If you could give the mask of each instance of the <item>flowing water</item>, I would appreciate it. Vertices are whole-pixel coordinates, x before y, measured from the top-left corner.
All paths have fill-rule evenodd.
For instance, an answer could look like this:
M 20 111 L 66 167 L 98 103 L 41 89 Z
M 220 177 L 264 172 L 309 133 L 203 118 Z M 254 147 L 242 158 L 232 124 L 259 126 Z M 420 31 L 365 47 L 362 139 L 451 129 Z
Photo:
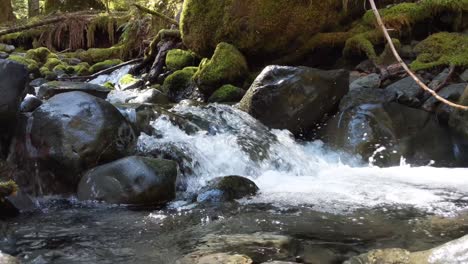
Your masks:
M 273 234 L 289 237 L 287 248 L 250 247 L 245 244 L 226 246 L 220 250 L 246 254 L 253 257 L 255 263 L 270 260 L 285 260 L 309 263 L 341 263 L 350 257 L 375 248 L 399 247 L 414 251 L 425 250 L 462 236 L 468 233 L 468 222 L 465 216 L 468 209 L 468 190 L 467 169 L 457 168 L 412 167 L 402 161 L 402 166 L 391 168 L 380 168 L 360 162 L 358 158 L 327 149 L 322 142 L 297 142 L 288 131 L 270 130 L 245 113 L 227 105 L 193 105 L 184 101 L 169 110 L 187 123 L 182 124 L 163 115 L 151 122 L 157 133 L 153 135 L 141 134 L 137 147 L 143 153 L 157 153 L 176 158 L 181 165 L 180 190 L 176 200 L 164 208 L 128 208 L 52 197 L 38 200 L 42 212 L 22 216 L 2 223 L 0 231 L 0 250 L 19 257 L 26 263 L 172 263 L 183 256 L 209 245 L 207 237 L 215 235 L 260 237 Z M 259 186 L 260 192 L 257 196 L 232 203 L 206 205 L 192 202 L 197 190 L 213 177 L 239 175 L 249 177 Z M 111 97 L 118 98 L 118 90 Z M 376 159 L 380 154 L 376 151 Z

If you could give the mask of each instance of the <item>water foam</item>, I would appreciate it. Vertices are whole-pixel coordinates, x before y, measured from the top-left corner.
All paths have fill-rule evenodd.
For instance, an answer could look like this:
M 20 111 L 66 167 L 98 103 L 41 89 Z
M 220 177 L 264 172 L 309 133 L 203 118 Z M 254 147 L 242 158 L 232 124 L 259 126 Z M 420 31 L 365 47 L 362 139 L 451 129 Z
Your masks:
M 193 173 L 188 178 L 189 191 L 195 191 L 209 180 L 215 177 L 229 175 L 240 175 L 250 177 L 260 187 L 261 193 L 245 203 L 272 203 L 280 206 L 297 205 L 307 205 L 323 211 L 343 212 L 360 208 L 387 207 L 410 207 L 437 214 L 449 214 L 462 210 L 468 209 L 468 169 L 459 168 L 455 169 L 426 167 L 415 168 L 404 164 L 400 167 L 384 168 L 360 164 L 358 160 L 348 155 L 327 150 L 321 142 L 298 143 L 288 131 L 270 130 L 245 113 L 232 107 L 224 105 L 213 105 L 199 107 L 180 104 L 171 110 L 176 113 L 183 116 L 200 125 L 203 129 L 195 133 L 188 133 L 164 118 L 157 119 L 152 124 L 160 133 L 159 138 L 143 135 L 139 139 L 140 148 L 146 151 L 159 148 L 168 144 L 178 147 L 191 158 L 189 165 L 193 167 Z

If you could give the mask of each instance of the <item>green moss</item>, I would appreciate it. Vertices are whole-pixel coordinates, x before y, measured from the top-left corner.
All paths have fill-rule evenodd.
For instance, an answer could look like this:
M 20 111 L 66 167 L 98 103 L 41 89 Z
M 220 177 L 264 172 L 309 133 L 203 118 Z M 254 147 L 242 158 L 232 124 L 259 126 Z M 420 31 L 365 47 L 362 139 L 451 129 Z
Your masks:
M 224 85 L 214 92 L 211 96 L 208 101 L 213 103 L 216 102 L 220 103 L 223 102 L 239 102 L 242 98 L 244 96 L 245 92 L 243 89 L 236 87 L 232 85 Z
M 189 66 L 196 66 L 199 61 L 199 60 L 197 56 L 194 52 L 178 49 L 173 49 L 175 50 L 171 50 L 167 53 L 166 60 L 166 65 L 169 70 L 174 71 L 182 69 Z
M 166 78 L 164 82 L 162 87 L 162 91 L 167 94 L 175 94 L 180 91 L 184 90 L 191 85 L 192 81 L 192 78 L 198 69 L 199 68 L 193 67 L 187 67 L 185 68 L 177 71 L 172 74 Z
M 440 32 L 442 33 L 437 33 L 430 36 L 415 47 L 415 51 L 419 54 L 417 58 L 410 66 L 414 71 L 428 69 L 440 66 L 446 66 L 451 65 L 464 67 L 468 67 L 468 36 L 463 34 Z
M 99 62 L 90 67 L 89 71 L 92 73 L 95 73 L 112 67 L 122 63 L 123 62 L 119 59 L 114 59 L 110 60 L 106 60 L 101 62 Z
M 37 62 L 41 64 L 45 64 L 51 54 L 50 50 L 44 47 L 40 47 L 40 48 L 28 50 L 25 57 L 29 59 L 35 60 Z M 50 58 L 59 58 L 55 56 L 54 56 Z
M 1 182 L 0 183 L 0 200 L 2 200 L 6 197 L 11 195 L 17 192 L 18 191 L 18 187 L 16 183 L 15 182 L 10 180 L 11 181 Z
M 69 57 L 74 57 L 79 58 L 79 59 L 92 65 L 106 60 L 115 59 L 119 59 L 121 58 L 122 50 L 122 46 L 112 46 L 114 47 L 106 48 L 95 48 L 89 49 L 85 51 L 78 51 L 74 53 L 71 53 L 65 54 Z
M 133 75 L 129 74 L 124 75 L 119 81 L 119 84 L 123 86 L 125 86 L 133 84 L 139 81 L 139 79 L 136 79 Z
M 46 64 L 45 62 L 44 67 L 50 70 L 54 70 L 52 69 L 58 65 L 62 64 L 64 63 L 60 60 L 56 58 L 48 58 Z
M 29 59 L 28 58 L 17 55 L 10 55 L 8 58 L 9 60 L 17 62 L 26 66 L 29 71 L 33 73 L 38 71 L 39 69 L 39 65 L 35 60 Z
M 211 60 L 203 60 L 199 67 L 199 70 L 195 73 L 194 79 L 202 92 L 206 95 L 209 96 L 219 87 L 225 84 L 241 84 L 248 74 L 248 66 L 245 57 L 233 46 L 227 43 L 219 43 Z
M 75 73 L 80 76 L 84 76 L 89 75 L 91 74 L 89 68 L 90 70 L 90 65 L 86 62 L 82 62 L 77 65 L 73 66 L 72 67 Z
M 46 79 L 49 80 L 53 80 L 57 78 L 57 74 L 48 68 L 44 66 L 40 68 L 39 71 L 41 75 L 42 76 Z
M 104 82 L 103 87 L 105 87 L 111 90 L 114 90 L 115 88 L 114 84 L 111 82 L 109 81 L 105 83 Z

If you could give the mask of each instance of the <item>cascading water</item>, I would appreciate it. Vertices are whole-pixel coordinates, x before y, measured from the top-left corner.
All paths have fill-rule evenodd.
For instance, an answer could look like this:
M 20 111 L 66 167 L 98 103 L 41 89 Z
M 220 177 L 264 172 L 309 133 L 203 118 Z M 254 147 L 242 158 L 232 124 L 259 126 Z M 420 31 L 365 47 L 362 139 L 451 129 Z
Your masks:
M 317 210 L 332 212 L 344 212 L 360 208 L 387 207 L 413 207 L 423 211 L 440 214 L 450 214 L 468 208 L 468 183 L 465 169 L 450 169 L 427 167 L 413 167 L 403 164 L 399 167 L 387 168 L 380 168 L 359 163 L 357 159 L 345 154 L 326 150 L 321 142 L 296 142 L 288 131 L 270 130 L 245 113 L 233 107 L 225 105 L 191 106 L 183 103 L 174 107 L 171 111 L 189 120 L 200 129 L 195 132 L 191 131 L 187 132 L 163 116 L 153 122 L 152 126 L 159 132 L 157 137 L 143 134 L 139 140 L 139 147 L 144 153 L 171 146 L 171 150 L 177 149 L 190 159 L 182 159 L 184 164 L 192 168 L 191 175 L 186 175 L 188 190 L 194 192 L 207 181 L 217 176 L 235 175 L 248 176 L 260 186 L 261 193 L 251 200 L 244 201 L 250 203 L 271 203 L 283 206 L 292 205 L 308 205 Z

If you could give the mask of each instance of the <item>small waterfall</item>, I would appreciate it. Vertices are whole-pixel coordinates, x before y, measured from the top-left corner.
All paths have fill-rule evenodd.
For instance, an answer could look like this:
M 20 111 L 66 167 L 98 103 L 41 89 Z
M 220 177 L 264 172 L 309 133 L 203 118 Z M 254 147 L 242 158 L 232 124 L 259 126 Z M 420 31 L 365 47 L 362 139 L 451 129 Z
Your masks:
M 295 205 L 307 205 L 323 211 L 342 212 L 362 208 L 396 206 L 411 207 L 433 213 L 442 214 L 449 214 L 468 208 L 468 182 L 465 169 L 451 169 L 427 167 L 414 168 L 403 163 L 400 167 L 382 168 L 360 163 L 357 159 L 345 154 L 327 150 L 322 142 L 297 142 L 287 130 L 270 130 L 247 114 L 231 106 L 214 104 L 205 106 L 197 106 L 181 103 L 170 111 L 181 116 L 199 128 L 198 131 L 186 131 L 163 115 L 151 124 L 158 132 L 156 136 L 142 135 L 139 139 L 139 149 L 144 152 L 165 151 L 173 153 L 180 153 L 179 163 L 191 168 L 185 176 L 188 191 L 194 192 L 212 178 L 227 175 L 238 175 L 250 177 L 257 183 L 262 193 L 246 203 L 272 203 L 280 206 Z

